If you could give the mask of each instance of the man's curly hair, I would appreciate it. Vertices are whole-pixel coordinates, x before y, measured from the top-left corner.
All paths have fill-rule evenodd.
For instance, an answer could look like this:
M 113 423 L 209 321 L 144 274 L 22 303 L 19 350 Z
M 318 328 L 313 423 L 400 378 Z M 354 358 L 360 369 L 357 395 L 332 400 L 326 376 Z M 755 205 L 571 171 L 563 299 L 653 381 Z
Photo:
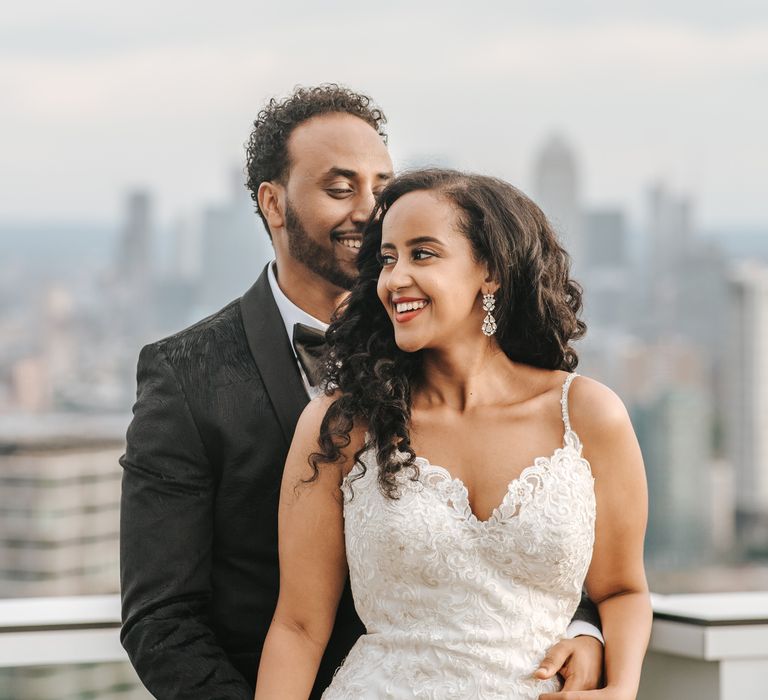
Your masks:
M 291 165 L 287 147 L 288 140 L 295 127 L 316 116 L 333 113 L 345 113 L 358 117 L 374 128 L 386 144 L 387 138 L 384 128 L 386 118 L 383 112 L 370 97 L 334 83 L 310 87 L 297 86 L 291 95 L 283 99 L 272 98 L 258 114 L 246 147 L 247 186 L 258 213 L 269 233 L 266 220 L 258 205 L 258 189 L 263 181 L 285 181 Z
M 570 276 L 570 259 L 540 208 L 521 191 L 500 179 L 444 169 L 424 169 L 402 174 L 386 185 L 369 220 L 357 258 L 359 277 L 346 300 L 336 312 L 327 333 L 326 394 L 335 397 L 322 422 L 318 440 L 319 450 L 309 457 L 313 474 L 307 481 L 315 480 L 323 463 L 338 463 L 354 426 L 363 423 L 368 427 L 365 443 L 355 454 L 354 459 L 361 468 L 352 482 L 367 470 L 361 458 L 366 451 L 373 448 L 380 487 L 385 496 L 398 497 L 398 471 L 414 479 L 419 471 L 411 444 L 410 423 L 413 394 L 422 380 L 424 350 L 405 352 L 396 345 L 392 323 L 377 294 L 377 283 L 383 265 L 379 256 L 383 222 L 393 204 L 407 193 L 418 191 L 434 192 L 459 211 L 458 224 L 470 243 L 474 260 L 486 263 L 492 276 L 499 284 L 495 314 L 499 328 L 493 340 L 512 361 L 552 370 L 574 371 L 579 361 L 572 343 L 584 335 L 587 327 L 581 319 L 582 289 Z

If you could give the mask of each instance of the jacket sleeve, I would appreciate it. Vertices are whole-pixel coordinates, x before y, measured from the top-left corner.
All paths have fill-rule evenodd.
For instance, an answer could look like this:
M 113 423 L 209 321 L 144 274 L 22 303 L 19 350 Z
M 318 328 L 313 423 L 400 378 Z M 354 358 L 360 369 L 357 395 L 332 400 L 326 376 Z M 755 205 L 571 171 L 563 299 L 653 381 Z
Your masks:
M 123 470 L 121 509 L 121 541 L 122 642 L 142 682 L 158 700 L 187 699 L 253 700 L 253 686 L 232 666 L 209 624 L 211 557 L 215 487 L 213 471 L 185 395 L 165 354 L 156 346 L 146 346 L 140 354 L 137 375 L 137 400 L 127 436 L 126 454 L 120 459 Z
M 596 606 L 583 591 L 581 600 L 577 609 L 575 612 L 571 622 L 582 621 L 593 625 L 597 630 L 602 631 L 601 623 L 598 611 Z

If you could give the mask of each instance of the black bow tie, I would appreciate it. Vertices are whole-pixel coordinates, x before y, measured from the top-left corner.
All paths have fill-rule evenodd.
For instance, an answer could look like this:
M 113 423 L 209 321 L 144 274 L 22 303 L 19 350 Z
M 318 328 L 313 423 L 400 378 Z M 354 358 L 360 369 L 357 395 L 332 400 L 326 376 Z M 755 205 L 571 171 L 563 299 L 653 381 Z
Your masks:
M 297 322 L 293 327 L 293 336 L 292 341 L 297 356 L 311 386 L 318 386 L 324 374 L 324 366 L 323 359 L 326 348 L 325 332 Z

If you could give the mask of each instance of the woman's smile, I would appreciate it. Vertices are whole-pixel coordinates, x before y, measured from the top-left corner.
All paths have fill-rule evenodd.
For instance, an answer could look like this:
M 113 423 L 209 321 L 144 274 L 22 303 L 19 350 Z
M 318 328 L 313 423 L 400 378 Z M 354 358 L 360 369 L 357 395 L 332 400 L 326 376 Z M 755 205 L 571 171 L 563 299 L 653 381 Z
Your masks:
M 416 317 L 424 308 L 429 305 L 429 300 L 424 298 L 406 297 L 392 298 L 392 305 L 395 312 L 394 317 L 396 322 L 400 323 L 404 323 L 409 321 Z

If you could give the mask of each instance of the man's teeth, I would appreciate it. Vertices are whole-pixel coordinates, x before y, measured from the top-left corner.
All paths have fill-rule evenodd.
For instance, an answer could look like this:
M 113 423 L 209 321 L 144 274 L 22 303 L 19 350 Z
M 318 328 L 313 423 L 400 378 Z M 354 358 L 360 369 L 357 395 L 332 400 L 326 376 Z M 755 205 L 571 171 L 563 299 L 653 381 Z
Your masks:
M 361 239 L 338 239 L 339 243 L 349 248 L 358 249 L 361 247 Z
M 402 313 L 408 311 L 420 309 L 425 307 L 429 302 L 421 300 L 423 301 L 399 303 L 395 304 L 397 313 Z

